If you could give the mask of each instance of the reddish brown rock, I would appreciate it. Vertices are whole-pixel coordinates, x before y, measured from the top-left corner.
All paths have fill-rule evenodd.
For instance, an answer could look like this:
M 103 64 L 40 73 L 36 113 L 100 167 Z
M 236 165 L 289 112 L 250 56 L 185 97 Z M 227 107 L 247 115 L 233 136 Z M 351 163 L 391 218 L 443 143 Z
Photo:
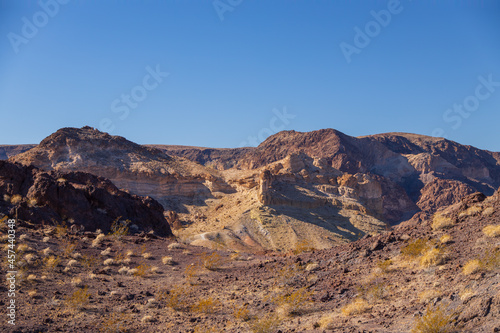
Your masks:
M 52 224 L 64 222 L 68 222 L 83 226 L 87 230 L 92 230 L 100 229 L 106 232 L 110 230 L 112 222 L 120 217 L 123 221 L 127 219 L 144 231 L 154 230 L 158 234 L 164 236 L 172 235 L 169 225 L 163 216 L 163 208 L 157 201 L 151 198 L 132 195 L 120 190 L 107 179 L 82 172 L 71 172 L 67 173 L 55 171 L 45 172 L 31 166 L 24 166 L 0 160 L 0 199 L 0 212 L 13 217 L 17 208 L 18 218 L 37 224 Z

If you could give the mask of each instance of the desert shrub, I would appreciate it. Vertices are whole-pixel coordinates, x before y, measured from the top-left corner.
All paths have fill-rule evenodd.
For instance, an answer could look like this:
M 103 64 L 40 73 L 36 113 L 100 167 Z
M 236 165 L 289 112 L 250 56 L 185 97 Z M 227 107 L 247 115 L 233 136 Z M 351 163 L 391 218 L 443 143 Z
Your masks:
M 420 259 L 420 266 L 424 268 L 428 268 L 428 267 L 440 265 L 444 262 L 445 258 L 445 255 L 443 250 L 439 248 L 432 248 L 428 250 L 423 254 L 422 255 Z
M 314 251 L 314 247 L 310 245 L 310 244 L 307 240 L 303 240 L 298 242 L 297 243 L 292 251 L 293 254 L 298 255 L 305 252 L 310 252 Z
M 223 266 L 224 260 L 217 252 L 213 252 L 212 254 L 203 253 L 200 258 L 201 263 L 206 269 L 214 271 L 219 269 Z
M 250 312 L 248 308 L 248 305 L 243 305 L 245 306 L 238 307 L 238 306 L 234 308 L 233 315 L 236 319 L 240 320 L 245 322 L 250 320 L 251 318 Z
M 141 264 L 135 268 L 134 275 L 134 276 L 139 277 L 144 277 L 150 272 L 151 266 L 150 266 L 145 263 L 143 263 Z
M 299 314 L 302 309 L 310 302 L 310 298 L 313 294 L 313 292 L 307 290 L 307 287 L 302 287 L 290 293 L 285 293 L 281 295 L 275 296 L 272 301 L 279 306 L 278 307 L 285 311 L 285 315 L 294 314 Z
M 164 256 L 162 259 L 162 263 L 166 265 L 174 265 L 175 263 L 172 257 L 170 256 Z
M 495 249 L 489 250 L 484 254 L 478 258 L 470 260 L 464 265 L 463 270 L 463 275 L 470 275 L 476 273 L 480 271 L 491 271 L 497 269 L 500 265 L 500 249 L 496 248 Z
M 66 298 L 66 304 L 70 307 L 74 309 L 83 309 L 89 302 L 90 294 L 88 291 L 88 287 L 86 286 L 83 288 L 79 288 Z
M 419 296 L 419 301 L 423 303 L 426 303 L 434 299 L 443 295 L 443 292 L 439 290 L 435 289 L 428 289 L 424 291 L 420 293 L 419 292 L 418 298 Z
M 67 236 L 68 232 L 68 227 L 65 221 L 61 221 L 60 223 L 56 223 L 55 226 L 55 235 L 60 238 Z
M 129 332 L 129 323 L 132 319 L 130 314 L 120 313 L 114 313 L 109 316 L 105 316 L 102 320 L 100 328 L 100 331 L 104 333 L 124 333 Z
M 266 333 L 273 332 L 280 326 L 281 322 L 281 318 L 275 314 L 270 313 L 270 314 L 265 315 L 257 318 L 249 322 L 250 329 L 251 329 L 253 333 Z
M 417 319 L 414 327 L 411 333 L 444 333 L 451 332 L 453 320 L 451 315 L 446 314 L 446 311 L 442 309 L 442 306 L 432 307 L 429 306 L 424 314 L 421 318 Z
M 105 235 L 101 233 L 100 232 L 92 242 L 91 246 L 94 247 L 98 247 L 101 243 L 102 241 L 105 237 Z
M 445 244 L 449 244 L 452 240 L 452 239 L 451 235 L 447 234 L 440 236 L 440 243 Z
M 460 212 L 459 217 L 469 216 L 473 216 L 478 214 L 481 213 L 482 209 L 480 206 L 472 206 L 467 209 L 467 210 Z
M 216 300 L 211 297 L 207 297 L 209 298 L 203 298 L 191 306 L 191 310 L 195 312 L 210 314 L 214 314 L 217 310 L 221 305 L 220 301 Z
M 62 247 L 62 255 L 65 257 L 71 257 L 77 246 L 77 245 L 78 244 L 67 241 L 64 241 Z
M 369 302 L 375 302 L 379 300 L 383 299 L 387 296 L 388 292 L 388 288 L 387 287 L 384 283 L 380 282 L 381 283 L 372 283 L 365 285 L 360 286 L 357 288 L 359 296 L 360 297 Z
M 169 244 L 168 247 L 169 250 L 176 249 L 181 249 L 185 247 L 182 244 L 174 242 L 174 243 Z
M 144 252 L 143 254 L 142 252 L 142 257 L 145 259 L 153 259 L 152 254 L 148 252 Z
M 476 273 L 482 269 L 482 265 L 480 260 L 478 259 L 474 259 L 469 261 L 464 265 L 463 270 L 463 274 L 466 275 L 470 275 Z
M 420 238 L 409 243 L 401 249 L 401 254 L 405 257 L 412 259 L 414 259 L 420 256 L 424 251 L 428 249 L 430 245 L 428 240 Z
M 186 280 L 189 284 L 194 285 L 197 283 L 196 280 L 199 268 L 198 265 L 192 264 L 189 265 L 185 267 L 184 273 Z
M 114 263 L 114 259 L 110 258 L 109 258 L 105 260 L 104 259 L 103 265 L 108 266 L 113 265 Z
M 377 268 L 379 268 L 382 273 L 387 273 L 392 271 L 392 269 L 393 261 L 390 259 L 386 259 L 388 260 L 382 260 L 377 263 Z
M 298 263 L 296 263 L 291 265 L 287 265 L 279 269 L 273 269 L 274 282 L 273 284 L 279 287 L 286 287 L 291 286 L 299 282 L 303 277 L 304 269 L 305 268 Z
M 492 207 L 487 207 L 482 213 L 483 216 L 491 216 L 495 211 L 496 210 Z
M 45 257 L 43 260 L 43 264 L 46 269 L 50 271 L 54 270 L 57 266 L 59 266 L 61 262 L 61 258 L 56 256 L 48 256 L 50 257 Z
M 454 221 L 449 217 L 448 217 L 441 213 L 437 213 L 433 215 L 432 225 L 432 229 L 434 230 L 438 230 L 442 229 L 449 228 L 454 225 Z
M 129 231 L 129 225 L 131 221 L 130 220 L 120 221 L 120 217 L 119 217 L 113 221 L 109 235 L 113 237 L 116 240 L 121 240 L 122 237 L 128 235 Z
M 495 248 L 495 249 L 487 251 L 485 255 L 482 256 L 480 260 L 481 262 L 482 267 L 484 267 L 484 269 L 489 271 L 497 269 L 500 265 L 500 250 L 499 248 Z
M 358 297 L 352 302 L 344 306 L 341 310 L 343 314 L 347 316 L 356 315 L 366 312 L 371 309 L 371 307 L 368 302 L 364 299 L 360 297 Z
M 81 259 L 80 257 L 80 262 L 85 268 L 94 269 L 98 267 L 100 263 L 100 261 L 98 257 L 91 255 L 82 255 Z
M 499 237 L 500 235 L 500 225 L 489 225 L 485 227 L 482 230 L 485 235 L 489 237 Z
M 184 287 L 180 285 L 176 285 L 171 288 L 159 291 L 157 294 L 157 300 L 162 304 L 167 307 L 171 308 L 178 311 L 182 309 L 186 305 L 186 301 L 188 290 Z

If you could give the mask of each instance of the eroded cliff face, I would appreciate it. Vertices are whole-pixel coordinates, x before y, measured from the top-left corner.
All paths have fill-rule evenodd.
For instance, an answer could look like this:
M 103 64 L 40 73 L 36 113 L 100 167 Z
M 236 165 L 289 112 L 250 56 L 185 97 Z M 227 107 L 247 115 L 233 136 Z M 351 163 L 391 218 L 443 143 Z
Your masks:
M 443 139 L 403 133 L 391 133 L 355 138 L 332 129 L 309 132 L 284 131 L 270 137 L 256 148 L 220 149 L 158 145 L 140 146 L 123 138 L 103 133 L 89 127 L 79 129 L 64 128 L 49 136 L 33 149 L 10 158 L 9 160 L 43 169 L 63 172 L 83 171 L 108 178 L 119 188 L 138 195 L 148 195 L 159 201 L 170 214 L 176 214 L 176 233 L 183 239 L 203 245 L 217 244 L 221 240 L 238 249 L 280 249 L 291 248 L 301 242 L 308 242 L 320 249 L 356 239 L 363 235 L 378 233 L 389 224 L 396 224 L 413 216 L 428 217 L 441 207 L 453 204 L 476 190 L 490 195 L 500 186 L 500 154 L 481 150 Z

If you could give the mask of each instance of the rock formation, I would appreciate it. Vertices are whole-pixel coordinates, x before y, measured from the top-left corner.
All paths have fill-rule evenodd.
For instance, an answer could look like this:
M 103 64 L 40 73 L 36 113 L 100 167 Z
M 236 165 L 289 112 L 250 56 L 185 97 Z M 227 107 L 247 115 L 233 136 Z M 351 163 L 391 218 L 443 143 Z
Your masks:
M 64 128 L 44 139 L 38 146 L 8 159 L 26 165 L 33 165 L 43 170 L 64 172 L 83 171 L 110 179 L 117 187 L 138 195 L 149 195 L 159 201 L 169 213 L 168 219 L 175 221 L 176 233 L 187 241 L 206 242 L 208 233 L 215 233 L 243 246 L 259 243 L 265 248 L 273 249 L 307 240 L 321 248 L 356 239 L 363 235 L 377 233 L 384 229 L 387 223 L 394 225 L 415 216 L 414 221 L 424 221 L 442 207 L 456 203 L 471 193 L 478 191 L 490 196 L 500 185 L 500 154 L 462 145 L 445 139 L 405 133 L 390 133 L 359 137 L 352 137 L 332 129 L 309 132 L 284 131 L 271 136 L 257 147 L 226 149 L 157 145 L 140 146 L 123 138 L 103 133 L 89 127 L 79 128 Z M 287 243 L 281 240 L 287 237 L 294 240 Z
M 143 197 L 132 195 L 120 190 L 107 179 L 82 172 L 62 172 L 58 171 L 44 172 L 32 166 L 25 166 L 0 160 L 0 212 L 11 217 L 18 215 L 19 219 L 36 224 L 54 225 L 64 223 L 84 226 L 84 230 L 93 231 L 100 229 L 105 232 L 109 232 L 113 222 L 119 220 L 128 220 L 142 231 L 155 231 L 158 235 L 167 236 L 172 235 L 170 228 L 163 215 L 163 207 L 155 200 L 149 197 Z

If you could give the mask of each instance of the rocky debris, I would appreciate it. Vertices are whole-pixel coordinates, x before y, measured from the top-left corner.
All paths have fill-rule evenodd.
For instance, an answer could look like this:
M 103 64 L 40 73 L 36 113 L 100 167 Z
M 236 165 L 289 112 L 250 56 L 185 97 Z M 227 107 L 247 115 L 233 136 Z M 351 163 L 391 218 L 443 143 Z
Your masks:
M 172 235 L 169 225 L 163 216 L 163 207 L 155 200 L 151 198 L 132 195 L 120 190 L 107 179 L 82 172 L 64 172 L 56 171 L 44 172 L 32 166 L 27 167 L 22 165 L 5 161 L 0 161 L 0 208 L 2 213 L 13 217 L 17 213 L 19 218 L 32 223 L 50 225 L 64 222 L 82 226 L 87 230 L 92 231 L 98 229 L 108 232 L 116 219 L 128 220 L 142 230 L 153 230 L 160 235 L 165 236 Z

